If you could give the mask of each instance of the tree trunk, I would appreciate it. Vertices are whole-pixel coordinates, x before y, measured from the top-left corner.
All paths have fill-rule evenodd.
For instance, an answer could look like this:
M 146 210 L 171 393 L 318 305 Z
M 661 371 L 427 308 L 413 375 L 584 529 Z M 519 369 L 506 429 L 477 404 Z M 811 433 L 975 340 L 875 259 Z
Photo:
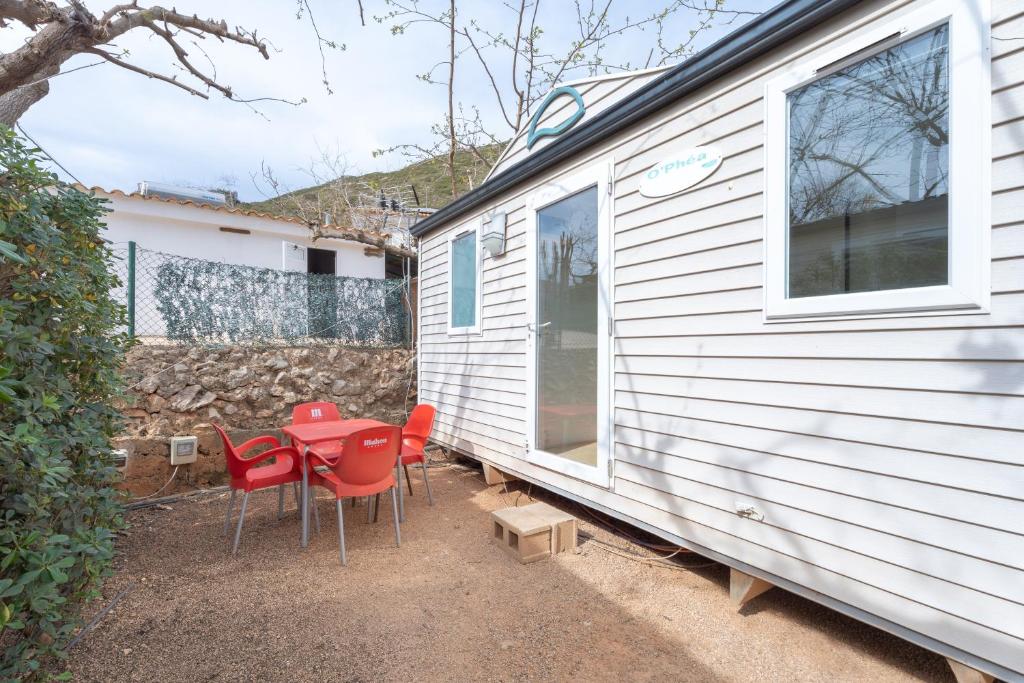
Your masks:
M 455 24 L 456 18 L 456 7 L 455 0 L 451 0 L 450 5 L 449 68 L 448 93 L 449 154 L 448 155 L 451 178 L 451 188 L 453 200 L 457 198 L 456 170 L 455 166 L 457 145 L 456 130 L 454 119 L 454 87 L 456 48 L 455 44 L 456 36 Z
M 49 93 L 49 83 L 46 79 L 59 72 L 60 63 L 48 67 L 34 75 L 33 82 L 28 85 L 22 86 L 0 96 L 0 124 L 13 128 L 18 119 L 33 105 Z

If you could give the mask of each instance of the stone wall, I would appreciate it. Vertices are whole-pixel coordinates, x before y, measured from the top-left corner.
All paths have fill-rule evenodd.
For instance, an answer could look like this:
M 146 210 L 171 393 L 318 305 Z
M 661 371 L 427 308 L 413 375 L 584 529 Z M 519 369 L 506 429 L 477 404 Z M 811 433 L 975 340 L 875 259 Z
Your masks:
M 129 390 L 124 409 L 127 425 L 116 446 L 126 449 L 125 486 L 133 495 L 148 495 L 163 485 L 173 472 L 169 462 L 169 436 L 198 435 L 200 460 L 179 470 L 179 478 L 164 494 L 193 486 L 224 483 L 224 462 L 220 442 L 209 423 L 214 422 L 226 428 L 235 444 L 266 432 L 280 436 L 278 429 L 289 422 L 293 405 L 320 399 L 336 403 L 344 417 L 372 417 L 396 424 L 404 423 L 406 408 L 416 404 L 414 352 L 406 349 L 375 349 L 336 347 L 267 348 L 223 347 L 212 348 L 140 345 L 129 352 L 124 372 Z

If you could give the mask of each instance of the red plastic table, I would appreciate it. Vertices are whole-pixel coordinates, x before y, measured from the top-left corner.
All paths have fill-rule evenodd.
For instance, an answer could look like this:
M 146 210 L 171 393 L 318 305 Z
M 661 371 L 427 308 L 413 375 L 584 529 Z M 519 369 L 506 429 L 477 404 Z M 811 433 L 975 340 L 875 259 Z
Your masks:
M 309 490 L 307 462 L 306 453 L 311 445 L 329 441 L 342 441 L 355 432 L 372 427 L 391 426 L 386 423 L 371 419 L 349 419 L 337 421 L 327 421 L 286 426 L 282 428 L 282 432 L 293 441 L 302 443 L 304 447 L 301 460 L 302 472 L 302 498 L 301 502 L 302 532 L 301 543 L 302 547 L 307 547 L 308 543 L 309 511 Z M 398 487 L 401 492 L 401 468 L 399 468 L 399 475 Z

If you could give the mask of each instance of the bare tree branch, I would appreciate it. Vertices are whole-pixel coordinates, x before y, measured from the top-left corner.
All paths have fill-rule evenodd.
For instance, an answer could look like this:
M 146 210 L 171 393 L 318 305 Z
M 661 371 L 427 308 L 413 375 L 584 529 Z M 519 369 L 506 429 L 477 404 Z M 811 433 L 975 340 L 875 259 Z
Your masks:
M 456 51 L 456 0 L 450 0 L 450 8 L 448 17 L 449 23 L 449 75 L 447 84 L 448 92 L 448 102 L 449 148 L 449 166 L 452 170 L 451 177 L 451 185 L 453 198 L 457 193 L 456 180 L 454 171 L 456 154 L 458 146 L 456 134 L 454 115 L 454 86 Z
M 320 55 L 321 63 L 322 82 L 329 94 L 333 94 L 327 74 L 325 48 L 345 50 L 345 46 L 334 41 L 323 37 L 318 26 L 308 0 L 297 0 L 298 6 L 297 18 L 301 18 L 304 14 L 308 16 L 309 20 L 317 39 L 317 44 Z M 362 22 L 362 6 L 360 1 L 360 17 Z
M 460 33 L 465 36 L 477 57 L 487 76 L 497 101 L 498 106 L 505 121 L 510 127 L 515 128 L 515 124 L 511 120 L 505 107 L 500 89 L 486 59 L 484 58 L 469 32 L 464 28 Z
M 457 152 L 477 163 L 487 156 L 480 143 L 503 140 L 521 131 L 541 99 L 555 86 L 571 77 L 599 75 L 637 69 L 629 60 L 611 61 L 608 54 L 633 55 L 642 64 L 663 64 L 689 56 L 701 35 L 717 23 L 729 23 L 754 12 L 727 10 L 724 0 L 662 0 L 662 7 L 638 13 L 626 0 L 575 0 L 569 3 L 545 3 L 549 17 L 571 25 L 547 32 L 541 12 L 541 0 L 503 0 L 498 7 L 505 12 L 490 29 L 483 19 L 470 18 L 459 26 L 453 18 L 460 10 L 456 0 L 445 2 L 443 8 L 421 0 L 382 0 L 389 11 L 373 18 L 380 23 L 390 23 L 393 35 L 402 35 L 413 28 L 445 30 L 447 58 L 418 77 L 425 82 L 446 87 L 448 113 L 442 127 L 436 129 L 439 145 L 398 144 L 390 149 L 410 154 L 441 154 L 449 161 L 447 171 L 453 183 L 463 171 L 454 167 Z M 482 109 L 494 118 L 495 126 L 481 120 L 478 115 L 466 116 L 457 105 L 460 84 L 479 80 L 484 78 L 493 97 Z M 570 41 L 551 38 L 563 34 L 566 27 L 575 33 Z M 434 75 L 441 64 L 447 67 L 446 79 Z M 458 60 L 465 52 L 472 52 L 473 60 Z M 678 22 L 689 21 L 686 30 L 679 31 Z M 505 27 L 516 27 L 506 35 Z
M 399 230 L 408 229 L 402 225 L 401 212 L 389 208 L 369 207 L 359 204 L 360 190 L 374 192 L 381 189 L 354 183 L 347 159 L 338 150 L 320 149 L 318 158 L 299 170 L 309 179 L 310 187 L 294 190 L 285 185 L 265 162 L 261 163 L 260 172 L 251 174 L 254 186 L 267 200 L 267 208 L 276 213 L 300 218 L 309 227 L 314 241 L 324 238 L 346 239 L 385 249 L 403 256 L 415 257 L 415 252 L 400 240 L 392 239 Z M 406 214 L 406 221 L 412 223 Z
M 48 93 L 47 80 L 58 74 L 63 63 L 77 54 L 96 54 L 107 62 L 144 76 L 171 84 L 193 95 L 207 99 L 209 90 L 215 90 L 231 100 L 249 105 L 256 102 L 275 101 L 296 105 L 305 102 L 273 97 L 240 98 L 229 85 L 218 80 L 213 60 L 200 48 L 210 65 L 209 70 L 195 66 L 179 39 L 182 33 L 201 40 L 210 35 L 223 43 L 233 43 L 253 49 L 265 59 L 270 58 L 267 42 L 254 31 L 240 27 L 230 28 L 225 20 L 204 19 L 158 5 L 142 6 L 137 0 L 115 4 L 97 17 L 78 0 L 65 0 L 65 6 L 49 0 L 0 0 L 0 28 L 15 20 L 34 32 L 22 46 L 0 55 L 0 122 L 11 126 L 30 105 Z M 173 52 L 175 61 L 188 76 L 195 79 L 206 91 L 178 79 L 131 63 L 127 52 L 118 50 L 113 42 L 132 30 L 146 30 L 161 38 Z M 324 84 L 329 93 L 324 48 L 345 48 L 321 34 L 311 12 L 308 0 L 297 0 L 307 13 L 318 40 Z
M 143 75 L 149 78 L 159 80 L 175 86 L 195 96 L 205 99 L 209 99 L 208 95 L 190 86 L 179 81 L 173 76 L 167 76 L 132 64 L 124 61 L 104 51 L 97 48 L 88 48 L 85 52 L 98 55 L 112 64 L 133 72 Z

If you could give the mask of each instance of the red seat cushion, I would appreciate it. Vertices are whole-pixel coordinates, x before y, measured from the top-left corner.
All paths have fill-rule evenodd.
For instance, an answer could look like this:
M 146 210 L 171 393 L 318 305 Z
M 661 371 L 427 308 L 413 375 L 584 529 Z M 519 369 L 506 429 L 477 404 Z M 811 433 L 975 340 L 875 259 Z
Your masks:
M 323 442 L 312 445 L 309 450 L 310 453 L 315 453 L 320 457 L 332 464 L 341 456 L 342 450 L 342 442 L 337 441 L 331 442 Z
M 402 465 L 408 465 L 423 462 L 425 458 L 425 454 L 421 448 L 406 443 L 402 445 L 401 456 L 401 461 Z
M 232 479 L 230 487 L 251 491 L 256 489 L 274 486 L 299 480 L 296 476 L 293 467 L 293 459 L 286 455 L 280 455 L 275 458 L 275 462 L 267 465 L 254 467 L 246 471 L 243 477 Z

